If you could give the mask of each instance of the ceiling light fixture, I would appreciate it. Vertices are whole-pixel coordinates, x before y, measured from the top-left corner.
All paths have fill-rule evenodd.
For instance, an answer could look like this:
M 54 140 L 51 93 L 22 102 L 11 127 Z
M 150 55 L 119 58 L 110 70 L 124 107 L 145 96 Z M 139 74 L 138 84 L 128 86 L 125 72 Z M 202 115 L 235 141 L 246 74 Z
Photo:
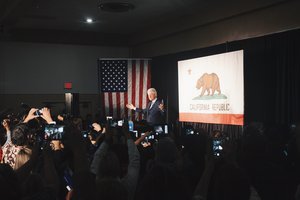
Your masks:
M 88 23 L 93 23 L 93 19 L 91 18 L 87 18 L 86 21 Z

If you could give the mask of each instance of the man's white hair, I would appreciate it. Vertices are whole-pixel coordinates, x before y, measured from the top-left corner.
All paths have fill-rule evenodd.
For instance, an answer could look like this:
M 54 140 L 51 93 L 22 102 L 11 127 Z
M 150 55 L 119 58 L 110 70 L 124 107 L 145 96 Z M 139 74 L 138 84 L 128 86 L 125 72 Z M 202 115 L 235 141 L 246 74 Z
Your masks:
M 155 88 L 150 88 L 147 90 L 147 94 L 154 93 L 155 95 L 156 96 L 157 96 L 157 92 Z

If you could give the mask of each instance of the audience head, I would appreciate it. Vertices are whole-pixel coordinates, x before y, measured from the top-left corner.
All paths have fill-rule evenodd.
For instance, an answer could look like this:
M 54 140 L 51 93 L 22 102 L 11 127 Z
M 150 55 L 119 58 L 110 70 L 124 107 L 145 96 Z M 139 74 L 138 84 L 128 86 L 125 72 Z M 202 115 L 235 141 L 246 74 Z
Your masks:
M 11 139 L 13 144 L 19 146 L 24 146 L 26 144 L 27 140 L 27 136 L 29 132 L 29 129 L 27 125 L 25 124 L 19 124 L 17 125 L 16 125 L 12 132 L 12 134 Z
M 223 134 L 221 130 L 213 130 L 210 134 L 211 137 L 215 139 L 216 138 L 222 138 L 223 136 Z
M 169 137 L 164 137 L 159 140 L 155 147 L 155 160 L 157 163 L 168 164 L 175 164 L 178 158 L 178 151 L 175 142 Z

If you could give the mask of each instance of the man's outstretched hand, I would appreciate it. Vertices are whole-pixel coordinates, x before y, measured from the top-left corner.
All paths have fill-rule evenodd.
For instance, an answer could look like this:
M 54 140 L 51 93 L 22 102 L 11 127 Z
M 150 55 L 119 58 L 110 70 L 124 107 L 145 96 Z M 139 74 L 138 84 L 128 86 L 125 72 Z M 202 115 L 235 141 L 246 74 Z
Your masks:
M 126 104 L 126 107 L 129 109 L 135 109 L 135 106 L 132 104 Z

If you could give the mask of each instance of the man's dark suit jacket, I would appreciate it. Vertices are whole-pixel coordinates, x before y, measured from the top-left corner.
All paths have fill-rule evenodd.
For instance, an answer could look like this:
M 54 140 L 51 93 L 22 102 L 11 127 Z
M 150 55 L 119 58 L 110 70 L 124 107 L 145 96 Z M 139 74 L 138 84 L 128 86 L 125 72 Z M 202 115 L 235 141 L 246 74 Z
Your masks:
M 144 109 L 136 108 L 136 112 L 138 112 L 143 113 L 146 118 L 147 123 L 152 126 L 155 125 L 160 124 L 164 124 L 165 122 L 165 115 L 164 111 L 160 110 L 159 106 L 161 102 L 161 100 L 157 99 L 153 106 L 150 109 L 151 103 L 151 102 L 148 103 L 146 108 Z

